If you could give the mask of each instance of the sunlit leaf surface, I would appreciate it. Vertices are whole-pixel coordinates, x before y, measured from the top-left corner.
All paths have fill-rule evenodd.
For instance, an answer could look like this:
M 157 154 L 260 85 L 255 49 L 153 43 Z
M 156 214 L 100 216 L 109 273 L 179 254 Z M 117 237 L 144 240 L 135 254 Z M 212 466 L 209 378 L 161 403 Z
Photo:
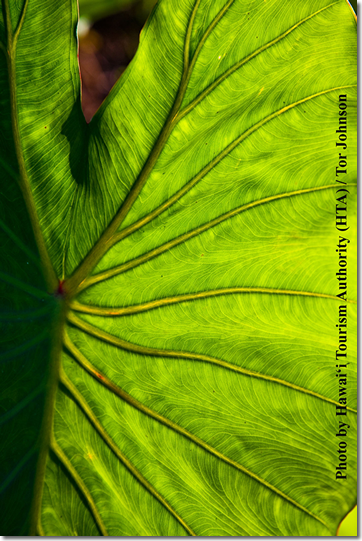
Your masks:
M 356 502 L 356 381 L 355 377 L 356 255 L 355 197 L 356 169 L 356 20 L 346 0 L 311 0 L 160 0 L 142 33 L 137 56 L 88 126 L 81 115 L 75 27 L 78 7 L 67 0 L 3 0 L 0 21 L 0 98 L 1 234 L 2 335 L 0 359 L 2 393 L 1 418 L 1 532 L 5 535 L 90 536 L 322 536 L 335 535 L 339 523 Z M 348 116 L 348 171 L 342 178 L 348 185 L 348 287 L 346 299 L 338 298 L 338 233 L 335 224 L 338 110 L 340 95 L 346 96 Z M 339 306 L 346 306 L 348 322 L 348 412 L 348 474 L 345 480 L 336 480 L 338 437 L 336 360 Z

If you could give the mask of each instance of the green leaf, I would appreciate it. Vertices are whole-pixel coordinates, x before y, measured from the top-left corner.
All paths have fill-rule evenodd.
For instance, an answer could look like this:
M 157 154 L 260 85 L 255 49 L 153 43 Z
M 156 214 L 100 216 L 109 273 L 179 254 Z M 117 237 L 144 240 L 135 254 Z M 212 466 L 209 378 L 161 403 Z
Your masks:
M 137 56 L 88 126 L 81 113 L 76 41 L 76 2 L 53 0 L 3 0 L 0 22 L 1 178 L 1 292 L 2 456 L 0 486 L 3 535 L 92 536 L 289 536 L 333 535 L 356 499 L 356 21 L 346 0 L 291 0 L 159 0 L 142 34 Z M 336 229 L 336 198 L 347 188 L 348 214 L 348 231 Z M 347 378 L 336 378 L 337 351 L 343 352 L 347 316 Z M 339 113 L 347 102 L 347 151 L 338 146 Z M 336 277 L 346 241 L 347 237 L 347 296 Z M 347 443 L 347 478 L 335 478 L 342 459 L 338 452 L 340 442 Z M 347 388 L 347 410 L 336 416 L 340 385 Z M 347 172 L 336 175 L 336 168 L 347 155 Z M 347 424 L 346 435 L 338 436 L 341 421 Z
M 113 14 L 120 10 L 120 9 L 129 7 L 132 3 L 132 0 L 79 0 L 79 6 L 80 16 L 88 17 L 94 20 Z
M 358 536 L 357 527 L 357 506 L 355 506 L 352 510 L 345 518 L 340 525 L 337 534 L 339 536 L 353 536 L 357 537 Z

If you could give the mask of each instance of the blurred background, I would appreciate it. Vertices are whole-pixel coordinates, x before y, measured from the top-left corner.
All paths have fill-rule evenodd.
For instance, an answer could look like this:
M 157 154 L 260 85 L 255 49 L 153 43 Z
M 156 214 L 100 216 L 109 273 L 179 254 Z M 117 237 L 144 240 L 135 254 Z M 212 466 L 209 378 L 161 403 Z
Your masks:
M 139 34 L 157 0 L 79 0 L 80 19 L 78 28 L 79 44 L 79 58 L 81 70 L 82 86 L 82 107 L 88 123 L 117 80 L 122 74 L 135 54 L 139 41 Z
M 79 53 L 82 82 L 82 107 L 88 123 L 117 80 L 121 76 L 137 50 L 140 32 L 157 0 L 79 0 L 80 19 L 78 28 L 79 42 Z M 357 0 L 351 0 L 352 6 L 357 14 Z
M 89 122 L 117 80 L 122 74 L 133 57 L 138 47 L 140 32 L 157 0 L 79 0 L 80 19 L 78 28 L 79 42 L 79 56 L 82 84 L 82 105 L 85 118 Z M 357 508 L 355 507 L 342 523 L 338 531 L 338 536 L 357 536 Z M 351 4 L 357 14 L 357 0 L 352 0 Z

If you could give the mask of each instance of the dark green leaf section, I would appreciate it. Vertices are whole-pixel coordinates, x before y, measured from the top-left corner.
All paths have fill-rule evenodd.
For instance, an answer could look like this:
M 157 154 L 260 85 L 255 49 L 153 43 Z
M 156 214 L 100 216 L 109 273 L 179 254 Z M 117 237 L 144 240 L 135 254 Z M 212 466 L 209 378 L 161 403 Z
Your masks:
M 6 535 L 87 536 L 331 536 L 356 500 L 356 94 L 355 21 L 346 1 L 314 0 L 284 4 L 277 0 L 159 1 L 144 30 L 136 58 L 87 128 L 80 114 L 75 34 L 76 4 L 35 0 L 10 5 L 4 0 L 0 28 L 0 97 L 3 107 L 0 164 L 2 170 L 0 239 L 7 256 L 0 270 L 4 300 L 0 315 L 4 328 L 0 365 L 6 387 L 0 420 L 4 460 L 1 466 L 0 495 L 6 507 Z M 348 286 L 346 299 L 338 299 L 338 235 L 335 224 L 338 106 L 340 94 L 347 96 L 348 126 L 348 241 Z M 342 483 L 336 479 L 338 382 L 335 375 L 339 307 L 347 308 L 348 363 L 348 478 Z M 57 294 L 53 266 L 59 279 L 67 278 Z
M 1 531 L 7 535 L 27 535 L 29 530 L 30 512 L 33 500 L 35 477 L 39 448 L 39 435 L 43 417 L 47 381 L 49 374 L 50 345 L 55 304 L 54 299 L 47 291 L 48 286 L 43 277 L 44 262 L 41 258 L 38 232 L 32 213 L 33 208 L 26 185 L 27 179 L 24 173 L 21 147 L 18 135 L 16 95 L 16 84 L 14 72 L 18 36 L 26 13 L 27 3 L 17 2 L 3 2 L 1 15 L 0 52 L 0 241 L 2 255 L 0 263 L 0 324 L 1 328 L 0 353 L 1 394 L 0 415 L 0 430 L 1 452 L 0 483 Z
M 89 18 L 93 21 L 110 15 L 118 12 L 122 9 L 127 9 L 131 3 L 132 4 L 131 0 L 106 0 L 100 3 L 98 0 L 80 0 L 79 5 L 80 16 L 82 17 Z
M 0 325 L 2 329 L 0 347 L 1 401 L 0 414 L 1 454 L 2 458 L 0 472 L 0 492 L 2 515 L 5 521 L 2 525 L 2 531 L 9 535 L 26 535 L 29 509 L 32 501 L 38 439 L 43 414 L 46 382 L 48 373 L 51 325 L 54 309 L 52 300 L 46 292 L 46 285 L 41 275 L 40 261 L 22 198 L 15 186 L 13 178 L 8 176 L 9 184 L 1 183 L 3 197 L 1 201 L 0 242 L 2 253 L 6 253 L 6 257 L 1 258 L 0 271 L 1 302 L 0 309 Z M 12 197 L 12 206 L 4 196 Z M 2 180 L 6 178 L 6 172 L 2 169 Z
M 6 137 L 7 121 L 2 116 L 0 122 L 4 121 L 0 130 L 2 141 L 0 163 L 1 192 L 0 203 L 0 243 L 2 255 L 0 265 L 0 324 L 1 328 L 0 353 L 1 396 L 0 415 L 1 466 L 0 471 L 0 498 L 1 514 L 3 518 L 2 531 L 9 535 L 26 535 L 26 524 L 32 499 L 35 468 L 36 464 L 36 447 L 43 411 L 45 386 L 48 366 L 50 321 L 52 317 L 53 307 L 42 276 L 38 252 L 22 195 L 17 183 L 18 177 L 14 148 Z M 7 110 L 9 106 L 9 97 L 3 90 L 9 85 L 1 84 L 2 94 L 1 110 Z M 12 165 L 7 165 L 5 160 L 13 156 Z M 2 76 L 6 79 L 6 72 L 1 71 Z M 0 52 L 1 63 L 4 57 Z M 10 169 L 14 163 L 14 170 Z

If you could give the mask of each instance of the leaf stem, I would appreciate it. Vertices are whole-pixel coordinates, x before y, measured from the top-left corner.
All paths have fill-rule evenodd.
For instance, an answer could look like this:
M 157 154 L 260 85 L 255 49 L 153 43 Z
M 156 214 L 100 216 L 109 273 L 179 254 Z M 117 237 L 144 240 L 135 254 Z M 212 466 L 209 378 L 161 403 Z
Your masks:
M 36 535 L 39 536 L 45 536 L 45 533 L 42 526 L 41 521 L 39 521 L 38 527 Z

